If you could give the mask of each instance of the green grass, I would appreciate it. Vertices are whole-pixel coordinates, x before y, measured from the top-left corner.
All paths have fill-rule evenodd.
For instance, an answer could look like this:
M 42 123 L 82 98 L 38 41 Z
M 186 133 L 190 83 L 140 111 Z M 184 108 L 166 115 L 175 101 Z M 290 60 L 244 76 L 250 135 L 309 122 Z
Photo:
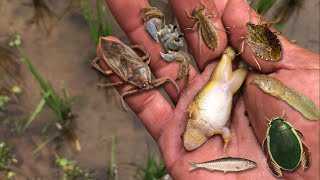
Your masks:
M 93 180 L 95 179 L 95 175 L 86 170 L 81 168 L 76 161 L 67 159 L 68 158 L 60 158 L 57 154 L 56 156 L 56 166 L 60 167 L 62 170 L 62 175 L 61 179 L 64 180 L 79 180 L 77 179 L 86 180 Z
M 287 1 L 282 1 L 278 3 L 276 8 L 273 12 L 273 19 L 278 21 L 279 24 L 282 24 L 286 22 L 292 16 L 294 12 L 299 13 L 299 11 L 301 8 L 304 1 L 300 0 L 285 0 Z M 278 0 L 254 0 L 252 4 L 253 7 L 259 14 L 264 15 L 272 8 L 273 8 L 277 1 Z
M 80 5 L 81 11 L 84 17 L 87 22 L 91 36 L 96 46 L 98 44 L 99 38 L 99 37 L 104 36 L 109 36 L 111 33 L 111 28 L 107 20 L 108 15 L 107 10 L 105 4 L 103 0 L 96 0 L 96 7 L 95 12 L 91 9 L 90 8 L 87 0 L 81 0 Z
M 111 148 L 110 155 L 109 173 L 108 174 L 110 179 L 116 180 L 118 175 L 117 174 L 117 166 L 115 160 L 116 162 L 115 157 L 115 146 L 116 148 L 115 141 L 115 136 L 112 136 Z
M 275 4 L 277 0 L 255 0 L 254 3 L 256 10 L 259 14 L 264 15 L 266 14 L 271 7 Z
M 139 180 L 155 180 L 160 179 L 165 175 L 167 174 L 167 171 L 165 166 L 163 162 L 158 162 L 154 154 L 149 152 L 148 155 L 148 157 L 146 163 L 142 166 L 138 167 L 137 172 L 136 170 L 136 175 Z
M 0 140 L 0 174 L 1 172 L 1 171 L 5 171 L 6 175 L 6 179 L 9 180 L 13 180 L 15 176 L 14 173 L 15 172 L 12 172 L 10 167 L 12 162 L 17 162 L 17 161 L 13 156 L 11 152 L 11 150 L 7 145 L 7 144 Z
M 54 122 L 55 131 L 53 135 L 48 135 L 44 142 L 43 142 L 33 151 L 33 155 L 37 153 L 44 147 L 53 140 L 61 136 L 67 136 L 72 135 L 72 140 L 75 145 L 75 149 L 79 151 L 81 150 L 79 142 L 71 127 L 70 128 L 72 118 L 71 109 L 71 99 L 69 98 L 65 89 L 63 91 L 64 96 L 60 97 L 53 88 L 50 83 L 45 81 L 40 75 L 34 67 L 30 60 L 22 48 L 20 47 L 21 43 L 21 39 L 18 35 L 15 40 L 8 45 L 16 47 L 20 55 L 26 64 L 32 74 L 42 89 L 41 93 L 42 97 L 39 104 L 25 123 L 21 127 L 17 128 L 18 133 L 23 133 L 31 124 L 36 117 L 42 110 L 46 104 L 51 110 L 53 110 L 57 118 Z
M 46 82 L 40 75 L 34 67 L 31 62 L 31 61 L 21 47 L 21 40 L 20 36 L 17 36 L 15 40 L 11 42 L 10 41 L 10 45 L 16 47 L 19 53 L 37 82 L 40 86 L 42 90 L 42 98 L 39 105 L 37 107 L 32 114 L 25 125 L 22 129 L 23 133 L 29 126 L 32 122 L 36 116 L 42 109 L 45 104 L 49 106 L 48 107 L 54 111 L 57 117 L 57 123 L 58 123 L 62 126 L 64 126 L 70 115 L 71 111 L 71 99 L 67 98 L 66 91 L 64 91 L 64 96 L 63 98 L 59 96 L 53 88 L 50 83 Z

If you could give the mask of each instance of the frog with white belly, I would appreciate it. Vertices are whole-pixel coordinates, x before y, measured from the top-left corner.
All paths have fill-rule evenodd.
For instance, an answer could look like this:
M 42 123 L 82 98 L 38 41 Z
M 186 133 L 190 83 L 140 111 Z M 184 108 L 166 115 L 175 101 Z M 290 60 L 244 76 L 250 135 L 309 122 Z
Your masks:
M 205 86 L 198 94 L 190 104 L 188 110 L 189 114 L 189 118 L 185 132 L 183 136 L 184 146 L 188 151 L 195 150 L 209 140 L 213 135 L 220 134 L 224 140 L 224 151 L 226 150 L 231 141 L 231 134 L 229 129 L 226 125 L 230 117 L 233 96 L 241 86 L 247 75 L 247 70 L 246 65 L 240 64 L 238 69 L 233 72 L 232 69 L 232 61 L 235 57 L 235 51 L 229 46 L 224 52 L 220 61 L 211 76 L 209 82 Z

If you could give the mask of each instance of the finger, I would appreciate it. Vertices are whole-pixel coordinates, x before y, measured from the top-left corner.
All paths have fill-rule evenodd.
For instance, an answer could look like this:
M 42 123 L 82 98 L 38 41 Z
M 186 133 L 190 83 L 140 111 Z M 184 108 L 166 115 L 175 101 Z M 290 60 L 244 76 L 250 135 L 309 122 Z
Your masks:
M 212 14 L 216 17 L 210 18 L 210 22 L 206 24 L 212 23 L 215 27 L 220 28 L 215 30 L 217 34 L 218 40 L 218 46 L 215 50 L 209 49 L 204 41 L 203 37 L 199 37 L 199 25 L 202 27 L 203 21 L 200 21 L 198 26 L 194 31 L 183 31 L 187 28 L 192 28 L 197 21 L 196 19 L 192 19 L 187 16 L 186 9 L 191 16 L 193 12 L 196 8 L 203 8 L 201 1 L 197 0 L 174 0 L 170 1 L 173 11 L 176 16 L 179 23 L 181 29 L 185 36 L 186 41 L 188 45 L 188 50 L 194 57 L 198 66 L 199 70 L 202 71 L 207 63 L 220 56 L 224 50 L 227 44 L 227 39 L 225 31 L 218 29 L 224 29 L 223 25 L 221 21 L 219 12 L 215 5 L 214 1 L 210 0 L 203 0 L 203 3 L 207 6 L 206 11 L 206 15 Z M 219 5 L 219 10 L 222 11 L 222 2 Z
M 249 12 L 250 14 L 250 22 L 254 24 L 258 23 L 260 14 L 258 14 L 252 9 L 249 10 L 249 4 L 244 0 L 229 0 L 225 8 L 222 20 L 225 26 L 232 27 L 227 30 L 231 33 L 228 34 L 231 45 L 237 49 L 239 53 L 241 50 L 242 43 L 247 33 L 246 23 L 249 22 Z M 279 34 L 276 34 L 280 41 L 282 49 L 282 56 L 281 60 L 275 61 L 267 61 L 255 56 L 255 57 L 260 65 L 263 73 L 269 73 L 274 72 L 279 69 L 286 69 L 295 67 L 295 64 L 299 64 L 300 58 L 298 60 L 297 57 L 301 52 L 306 53 L 306 51 L 299 47 L 291 43 L 283 36 Z M 252 67 L 258 70 L 258 66 L 254 59 L 254 55 L 252 49 L 244 42 L 244 50 L 241 54 L 241 57 Z M 266 23 L 266 22 L 261 15 L 261 23 Z M 272 28 L 271 31 L 276 32 Z M 231 28 L 235 25 L 236 27 Z
M 179 63 L 168 63 L 163 60 L 160 55 L 160 51 L 161 52 L 165 53 L 161 44 L 153 40 L 146 30 L 142 20 L 141 8 L 150 6 L 146 0 L 133 1 L 121 0 L 114 1 L 112 0 L 106 0 L 108 6 L 113 15 L 121 27 L 127 34 L 130 40 L 134 44 L 139 44 L 144 46 L 151 56 L 151 61 L 149 66 L 156 77 L 170 77 L 176 79 L 178 74 L 179 68 Z M 178 102 L 179 97 L 173 85 L 166 83 L 164 87 L 169 96 L 174 103 Z M 197 73 L 194 68 L 190 64 L 190 80 L 192 80 Z M 178 85 L 181 90 L 185 84 L 184 80 L 181 80 Z
M 304 134 L 304 139 L 300 138 L 303 143 L 309 148 L 312 153 L 312 159 L 320 159 L 319 158 L 319 136 L 314 135 L 320 133 L 319 122 L 314 122 L 310 121 L 305 118 L 297 111 L 290 106 L 285 102 L 281 100 L 275 98 L 265 93 L 259 89 L 256 85 L 251 84 L 252 78 L 256 75 L 250 74 L 247 79 L 244 91 L 244 97 L 245 103 L 250 121 L 252 125 L 254 132 L 257 138 L 261 144 L 266 136 L 266 132 L 268 124 L 268 120 L 265 118 L 271 119 L 275 117 L 283 115 L 285 112 L 285 117 L 290 124 L 295 128 L 299 130 Z M 275 77 L 283 82 L 290 83 L 292 84 L 285 84 L 291 87 L 296 81 L 291 82 L 286 79 L 291 78 L 290 74 L 291 75 L 298 72 L 292 72 L 283 70 L 278 74 L 271 74 L 271 76 L 277 76 Z M 309 170 L 304 172 L 300 166 L 296 172 L 303 175 L 307 180 L 307 177 L 311 178 L 312 172 L 316 172 L 319 167 L 319 161 L 314 161 L 312 160 L 312 164 Z M 314 100 L 315 104 L 319 107 L 319 87 L 317 93 L 309 94 L 310 98 Z M 311 93 L 308 88 L 302 87 L 297 87 L 296 91 L 297 90 L 305 94 Z M 305 80 L 307 84 L 312 83 L 310 80 Z M 289 174 L 284 173 L 285 176 L 289 176 Z
M 172 114 L 172 109 L 169 103 L 163 97 L 158 90 L 151 90 L 142 92 L 129 96 L 125 97 L 125 100 L 129 106 L 138 116 L 149 132 L 153 138 L 157 139 L 161 132 L 160 132 L 163 124 Z M 116 86 L 117 91 L 122 94 L 133 86 L 127 85 L 122 86 Z M 101 59 L 99 59 L 99 66 L 104 70 L 108 70 L 110 69 L 106 63 Z M 122 79 L 116 75 L 112 75 L 109 79 L 113 82 L 117 82 Z M 113 37 L 106 37 L 106 39 L 119 42 L 121 43 L 121 41 Z

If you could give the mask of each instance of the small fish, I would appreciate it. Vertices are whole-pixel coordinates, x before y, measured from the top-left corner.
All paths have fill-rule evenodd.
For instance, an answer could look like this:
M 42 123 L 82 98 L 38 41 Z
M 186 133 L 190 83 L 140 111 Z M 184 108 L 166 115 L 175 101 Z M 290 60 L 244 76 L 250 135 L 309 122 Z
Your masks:
M 283 100 L 298 111 L 304 116 L 310 120 L 319 120 L 320 114 L 320 113 L 317 107 L 314 103 L 310 98 L 295 90 L 287 86 L 277 79 L 270 76 L 264 75 L 256 75 L 253 80 L 252 83 L 257 85 L 261 90 L 279 99 Z
M 217 159 L 205 162 L 198 163 L 190 161 L 189 161 L 192 166 L 189 170 L 190 171 L 192 171 L 199 168 L 203 168 L 212 171 L 223 171 L 224 173 L 229 172 L 234 172 L 243 171 L 254 168 L 258 165 L 256 163 L 250 160 L 241 158 L 229 157 L 225 157 L 223 158 Z

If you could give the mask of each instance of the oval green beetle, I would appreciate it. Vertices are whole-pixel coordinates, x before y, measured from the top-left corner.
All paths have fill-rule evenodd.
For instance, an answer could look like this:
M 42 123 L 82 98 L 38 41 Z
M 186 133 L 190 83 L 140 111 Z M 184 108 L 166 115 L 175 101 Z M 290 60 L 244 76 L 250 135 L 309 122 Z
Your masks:
M 303 138 L 303 134 L 300 131 L 296 129 L 288 122 L 286 120 L 283 116 L 275 117 L 270 120 L 267 131 L 266 137 L 263 143 L 263 148 L 267 156 L 267 163 L 269 168 L 274 175 L 278 177 L 282 177 L 281 169 L 291 171 L 295 170 L 297 166 L 301 163 L 304 169 L 308 168 L 310 164 L 311 153 L 304 143 L 301 142 L 299 135 Z

